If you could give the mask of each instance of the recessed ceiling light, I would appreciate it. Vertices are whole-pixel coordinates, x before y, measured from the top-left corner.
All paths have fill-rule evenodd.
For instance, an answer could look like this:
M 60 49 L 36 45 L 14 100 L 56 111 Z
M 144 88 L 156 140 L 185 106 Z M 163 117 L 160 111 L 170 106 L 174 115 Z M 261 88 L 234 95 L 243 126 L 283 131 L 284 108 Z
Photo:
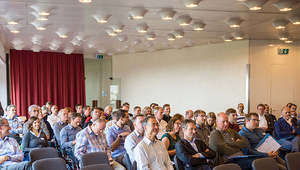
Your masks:
M 188 26 L 193 19 L 188 17 L 179 17 L 181 18 L 177 18 L 176 21 L 182 26 Z
M 234 33 L 236 34 L 232 34 L 236 40 L 242 40 L 244 35 L 245 34 L 239 33 Z
M 116 36 L 118 34 L 111 29 L 106 29 L 106 31 L 109 35 L 110 36 Z
M 15 30 L 11 30 L 12 33 L 19 33 L 21 31 Z
M 171 20 L 174 16 L 176 13 L 176 11 L 168 10 L 164 10 L 157 13 L 161 16 L 161 18 L 164 20 Z
M 155 34 L 146 34 L 145 36 L 147 39 L 148 40 L 153 41 L 151 40 L 155 40 Z
M 240 19 L 230 19 L 225 22 L 229 25 L 229 26 L 233 28 L 237 28 L 241 26 L 239 25 L 244 21 Z
M 130 9 L 129 14 L 135 19 L 142 19 L 144 16 L 148 11 L 144 9 L 140 8 L 136 8 L 131 10 Z
M 286 12 L 287 11 L 291 11 L 293 6 L 297 4 L 298 2 L 299 1 L 291 0 L 280 0 L 272 5 L 276 6 L 280 11 L 282 11 Z
M 191 7 L 189 8 L 197 7 L 201 0 L 183 0 L 184 3 L 186 7 Z
M 46 28 L 44 27 L 39 27 L 36 29 L 41 30 L 46 30 Z
M 41 12 L 37 14 L 44 16 L 48 16 L 50 14 L 47 12 Z
M 283 33 L 278 35 L 277 35 L 279 39 L 279 40 L 283 40 L 284 41 L 288 39 L 289 35 L 287 34 Z
M 97 13 L 91 16 L 93 17 L 98 21 L 96 22 L 103 23 L 107 23 L 108 19 L 112 16 L 111 15 L 102 13 Z
M 45 17 L 41 17 L 39 18 L 38 19 L 38 20 L 43 21 L 47 21 L 49 19 Z
M 300 24 L 300 16 L 292 16 L 294 17 L 290 17 L 289 19 L 293 24 L 298 25 Z
M 232 41 L 232 37 L 226 36 L 222 38 L 225 40 L 223 41 L 227 42 L 231 42 Z
M 148 26 L 146 25 L 139 25 L 135 27 L 139 33 L 143 33 L 147 32 Z
M 182 31 L 176 31 L 172 34 L 174 34 L 176 38 L 183 38 L 184 32 Z
M 201 22 L 196 22 L 190 25 L 194 28 L 194 30 L 198 31 L 203 30 L 206 24 L 205 24 Z
M 169 41 L 174 41 L 175 40 L 175 36 L 173 34 L 169 33 L 165 36 Z
M 284 43 L 292 43 L 294 41 L 290 39 L 288 39 L 284 41 L 286 42 Z
M 284 29 L 288 23 L 288 21 L 282 20 L 278 21 L 276 21 L 271 24 L 277 29 Z
M 127 36 L 118 36 L 117 39 L 121 42 L 126 42 L 128 38 Z
M 260 10 L 263 5 L 268 1 L 266 0 L 249 0 L 243 3 L 251 10 Z
M 115 32 L 120 33 L 118 32 L 122 32 L 122 31 L 125 26 L 121 24 L 117 25 L 112 25 L 111 27 L 114 31 Z
M 14 25 L 19 24 L 17 22 L 13 21 L 8 21 L 10 22 L 6 22 L 11 25 Z
M 60 35 L 59 37 L 63 38 L 67 38 L 67 35 Z
M 79 0 L 79 2 L 84 3 L 91 3 L 93 1 L 91 0 Z

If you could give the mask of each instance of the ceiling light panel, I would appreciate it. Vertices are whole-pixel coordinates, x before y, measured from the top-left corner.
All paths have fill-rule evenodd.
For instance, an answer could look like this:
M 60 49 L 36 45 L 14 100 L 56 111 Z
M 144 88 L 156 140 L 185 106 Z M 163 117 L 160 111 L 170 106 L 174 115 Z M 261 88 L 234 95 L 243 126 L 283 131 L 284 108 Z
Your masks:
M 180 26 L 188 26 L 193 19 L 188 17 L 180 17 L 175 20 L 179 23 Z
M 285 12 L 287 11 L 291 11 L 294 5 L 295 5 L 299 2 L 295 0 L 280 0 L 273 4 L 275 6 L 281 11 Z
M 260 10 L 262 7 L 268 0 L 248 0 L 243 3 L 251 10 Z
M 201 0 L 183 0 L 183 2 L 185 5 L 185 6 L 190 8 L 197 7 Z
M 240 19 L 230 19 L 225 22 L 229 25 L 229 26 L 233 28 L 237 28 L 241 26 L 239 25 L 244 21 Z
M 279 20 L 272 23 L 272 25 L 277 29 L 282 29 L 286 28 L 286 27 L 289 22 L 285 20 Z
M 148 11 L 142 8 L 134 8 L 136 9 L 132 9 L 129 11 L 128 12 L 133 18 L 134 19 L 143 19 L 145 15 L 147 12 Z
M 173 19 L 173 18 L 176 13 L 176 11 L 170 10 L 163 10 L 159 12 L 158 13 L 163 20 L 169 20 Z

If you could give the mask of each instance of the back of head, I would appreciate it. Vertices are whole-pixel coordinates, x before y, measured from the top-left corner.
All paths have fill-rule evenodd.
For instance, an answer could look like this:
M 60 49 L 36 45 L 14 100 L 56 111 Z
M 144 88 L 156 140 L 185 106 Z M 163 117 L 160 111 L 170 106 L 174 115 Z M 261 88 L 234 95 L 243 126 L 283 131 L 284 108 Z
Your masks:
M 232 108 L 228 108 L 230 109 L 227 109 L 225 113 L 229 116 L 230 114 L 235 113 L 236 113 L 236 110 Z
M 116 111 L 115 115 L 116 121 L 119 121 L 120 118 L 123 118 L 127 115 L 125 114 L 129 112 L 128 111 L 121 109 L 120 109 Z

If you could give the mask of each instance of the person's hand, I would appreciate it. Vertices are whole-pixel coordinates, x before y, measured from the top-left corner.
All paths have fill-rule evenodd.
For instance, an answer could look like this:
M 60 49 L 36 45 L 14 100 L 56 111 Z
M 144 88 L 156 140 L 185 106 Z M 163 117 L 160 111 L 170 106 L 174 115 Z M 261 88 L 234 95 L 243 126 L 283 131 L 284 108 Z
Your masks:
M 197 152 L 197 154 L 192 155 L 193 158 L 200 158 L 200 156 Z
M 238 141 L 240 141 L 240 139 L 235 140 Z
M 264 130 L 265 131 L 267 131 L 267 128 L 265 127 L 258 127 Z
M 4 163 L 8 158 L 7 156 L 0 156 L 0 164 Z
M 274 158 L 277 157 L 278 153 L 277 150 L 274 154 L 273 152 L 275 151 L 272 151 L 268 153 L 268 157 Z
M 120 136 L 125 137 L 129 135 L 131 133 L 127 132 L 122 132 L 120 135 Z
M 292 126 L 292 118 L 288 117 L 286 120 L 289 125 Z
M 75 145 L 76 144 L 76 140 L 73 140 L 72 145 Z
M 205 152 L 208 152 L 209 150 L 210 149 L 206 149 Z

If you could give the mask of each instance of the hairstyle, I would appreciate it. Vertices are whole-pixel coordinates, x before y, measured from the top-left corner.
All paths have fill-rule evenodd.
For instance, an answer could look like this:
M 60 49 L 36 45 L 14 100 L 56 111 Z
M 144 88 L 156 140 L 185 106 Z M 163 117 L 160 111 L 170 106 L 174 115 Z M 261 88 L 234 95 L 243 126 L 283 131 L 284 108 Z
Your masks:
M 163 109 L 164 111 L 166 107 L 170 107 L 170 104 L 165 104 L 163 105 Z
M 87 105 L 83 107 L 83 111 L 87 110 L 88 106 L 89 107 L 91 106 Z
M 39 106 L 34 104 L 34 105 L 29 106 L 28 111 L 31 112 L 33 108 L 39 108 Z
M 105 122 L 106 123 L 105 119 L 104 119 L 100 117 L 96 119 L 95 119 L 93 123 L 94 124 L 95 123 L 96 124 L 100 124 L 101 122 Z
M 184 120 L 184 116 L 178 113 L 172 116 L 174 117 L 171 118 L 177 119 L 181 120 L 179 121 Z
M 53 103 L 51 102 L 46 102 L 46 105 L 51 105 L 52 107 Z
M 185 116 L 187 116 L 188 115 L 190 110 L 188 110 L 185 112 Z
M 216 116 L 214 112 L 210 112 L 207 114 L 207 118 L 205 124 L 206 125 L 208 126 L 208 118 L 210 118 L 214 119 L 215 122 L 216 120 Z M 214 126 L 213 124 L 212 129 L 214 129 L 216 125 L 214 122 Z
M 46 105 L 43 105 L 41 108 L 42 112 L 48 112 L 48 109 Z
M 138 117 L 146 117 L 144 115 L 140 114 L 141 115 L 136 115 L 136 116 L 132 118 L 132 122 L 137 123 L 134 121 L 136 121 Z
M 114 113 L 113 111 L 111 115 L 113 119 L 114 118 L 116 117 L 116 112 L 118 111 L 114 111 Z
M 225 112 L 228 116 L 233 113 L 237 113 L 235 109 L 231 108 L 227 109 Z
M 297 109 L 297 105 L 293 104 L 292 104 L 288 107 L 291 108 L 293 106 L 295 106 Z
M 74 120 L 78 117 L 81 118 L 82 118 L 81 114 L 79 113 L 73 112 L 71 116 L 71 119 Z
M 156 106 L 153 111 L 154 115 L 156 113 L 161 109 L 163 110 L 163 108 L 159 106 Z
M 65 110 L 66 111 L 69 112 L 65 109 L 61 109 L 60 111 L 59 109 L 58 116 L 61 116 Z
M 150 106 L 151 108 L 155 106 L 155 105 L 159 105 L 155 103 L 151 103 Z
M 9 105 L 8 107 L 7 105 L 6 111 L 10 111 L 12 107 L 17 108 L 17 106 L 15 105 Z
M 135 106 L 134 109 L 135 110 L 139 108 L 140 109 L 142 108 L 138 106 Z
M 79 106 L 83 106 L 80 104 L 76 104 L 75 107 L 75 109 L 78 109 Z
M 166 127 L 166 132 L 172 132 L 174 129 L 174 125 L 177 120 L 179 120 L 181 123 L 181 119 L 175 118 L 174 117 L 170 119 Z
M 150 108 L 151 109 L 151 113 L 152 111 L 151 107 L 147 106 L 143 108 L 141 112 L 141 114 L 145 114 L 144 115 L 146 114 L 148 109 Z
M 7 120 L 7 119 L 3 117 L 0 116 L 0 125 L 4 125 L 5 124 L 4 120 L 8 121 Z
M 268 105 L 268 104 L 264 104 L 265 107 L 270 105 Z
M 206 115 L 205 111 L 201 110 L 197 110 L 195 111 L 193 116 L 196 117 L 197 117 L 201 114 L 199 113 L 204 113 Z
M 257 113 L 252 112 L 247 114 L 246 114 L 244 118 L 245 120 L 245 124 L 247 119 L 248 122 L 249 120 L 250 122 L 251 117 L 254 116 L 259 117 Z
M 39 120 L 38 117 L 34 116 L 31 116 L 28 121 L 27 125 L 28 131 L 32 131 L 32 126 L 34 121 Z M 38 130 L 39 130 L 42 128 L 40 127 Z
M 194 120 L 185 119 L 187 120 L 184 120 L 181 124 L 182 129 L 186 129 L 188 124 L 191 123 L 193 123 L 195 126 L 196 124 Z
M 242 104 L 243 106 L 244 104 L 243 103 L 239 103 L 237 107 L 240 107 L 238 106 Z
M 5 111 L 8 111 L 9 104 L 7 107 L 6 105 Z
M 116 120 L 117 121 L 119 121 L 120 118 L 124 118 L 126 114 L 124 114 L 129 112 L 126 110 L 120 109 L 118 110 L 117 110 L 115 114 Z
M 265 105 L 260 103 L 260 104 L 257 105 L 257 110 L 259 107 L 263 107 L 265 110 Z
M 114 110 L 113 109 L 113 107 L 109 105 L 107 106 L 106 106 L 104 110 L 105 112 L 110 109 Z
M 100 111 L 104 111 L 104 109 L 100 107 L 96 107 L 92 108 L 91 114 L 92 113 L 93 114 L 95 109 L 99 110 Z
M 69 112 L 67 113 L 72 112 L 73 112 L 71 108 L 69 107 L 68 107 L 63 108 Z
M 144 127 L 147 126 L 148 128 L 148 121 L 151 119 L 155 119 L 155 120 L 157 119 L 153 116 L 148 116 L 147 118 L 146 116 L 142 124 L 143 128 L 144 132 L 145 131 Z
M 51 110 L 56 106 L 58 109 L 58 106 L 54 105 L 52 105 Z
M 290 102 L 286 104 L 287 108 L 289 106 L 287 105 L 294 104 Z
M 131 105 L 127 102 L 125 102 L 125 104 L 124 102 L 122 106 L 127 106 Z

